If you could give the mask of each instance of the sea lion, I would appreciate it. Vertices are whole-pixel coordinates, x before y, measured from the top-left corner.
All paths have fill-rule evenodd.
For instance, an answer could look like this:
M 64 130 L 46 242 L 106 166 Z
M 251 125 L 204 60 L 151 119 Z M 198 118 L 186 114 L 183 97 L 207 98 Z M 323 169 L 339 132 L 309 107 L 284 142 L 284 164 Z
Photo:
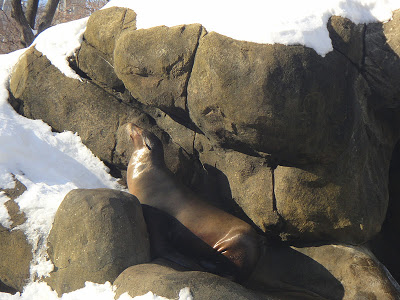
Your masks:
M 249 224 L 234 216 L 207 203 L 174 178 L 172 173 L 165 167 L 163 148 L 159 139 L 153 133 L 129 122 L 127 130 L 132 140 L 134 150 L 130 160 L 127 172 L 127 181 L 129 192 L 136 196 L 142 204 L 164 212 L 174 218 L 185 228 L 194 235 L 194 239 L 198 239 L 231 263 L 234 269 L 234 279 L 240 281 L 248 277 L 255 267 L 260 255 L 259 237 L 255 231 Z M 179 239 L 180 243 L 190 244 L 184 247 L 191 247 L 191 242 L 184 243 L 182 236 L 189 236 L 179 229 Z M 192 249 L 198 257 L 200 247 L 193 246 Z M 172 230 L 178 230 L 176 226 Z

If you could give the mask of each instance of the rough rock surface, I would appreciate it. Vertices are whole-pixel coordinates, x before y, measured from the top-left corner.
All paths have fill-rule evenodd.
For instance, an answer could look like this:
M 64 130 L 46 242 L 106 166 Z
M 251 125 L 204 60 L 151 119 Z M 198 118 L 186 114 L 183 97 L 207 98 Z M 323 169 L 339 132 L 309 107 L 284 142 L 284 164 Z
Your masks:
M 396 281 L 389 275 L 386 269 L 374 256 L 369 250 L 363 247 L 359 247 L 336 245 L 324 245 L 326 246 L 316 247 L 294 248 L 320 264 L 334 276 L 343 285 L 344 291 L 343 299 L 389 299 L 399 299 L 400 295 L 400 287 Z
M 400 220 L 399 216 L 400 212 L 400 184 L 399 186 L 400 178 L 400 143 L 398 143 L 393 154 L 393 157 L 389 174 L 389 188 L 390 200 L 386 219 L 382 227 L 382 231 L 369 243 L 372 250 L 377 257 L 388 269 L 396 280 L 400 283 L 400 258 L 398 254 L 400 251 L 400 243 L 399 239 L 400 231 Z
M 378 23 L 368 24 L 366 29 L 365 38 L 365 77 L 374 93 L 374 98 L 371 104 L 375 109 L 380 110 L 390 109 L 394 112 L 398 112 L 400 93 L 400 88 L 398 83 L 400 79 L 400 52 L 399 48 L 400 40 L 399 36 L 400 14 L 399 10 L 395 12 L 392 20 L 384 24 Z M 398 124 L 398 117 L 396 123 Z
M 313 50 L 302 46 L 266 45 L 240 41 L 212 32 L 201 38 L 188 88 L 188 106 L 191 118 L 204 134 L 222 147 L 243 152 L 262 152 L 277 156 L 280 160 L 292 163 L 332 162 L 347 144 L 351 133 L 352 111 L 350 99 L 355 98 L 353 85 L 357 75 L 352 65 L 341 55 L 332 51 L 324 59 Z
M 162 260 L 157 260 L 151 263 L 133 266 L 127 269 L 115 280 L 114 284 L 117 288 L 116 293 L 117 298 L 121 295 L 126 292 L 132 297 L 139 296 L 145 294 L 150 290 L 155 294 L 171 299 L 177 299 L 181 289 L 189 287 L 193 298 L 197 300 L 220 299 L 252 299 L 257 300 L 262 299 L 271 300 L 280 298 L 266 297 L 259 295 L 227 279 L 208 273 L 196 271 L 185 271 L 174 268 L 168 261 Z
M 349 300 L 354 299 L 400 299 L 400 287 L 397 283 L 388 273 L 386 269 L 374 256 L 370 251 L 363 247 L 359 247 L 340 245 L 323 245 L 325 246 L 305 247 L 300 248 L 292 247 L 274 247 L 268 248 L 248 282 L 246 286 L 254 290 L 260 291 L 285 290 L 295 292 L 304 292 L 311 296 L 321 297 L 325 299 Z
M 0 281 L 10 288 L 21 291 L 28 281 L 30 277 L 30 264 L 32 260 L 32 247 L 28 242 L 25 235 L 21 229 L 15 228 L 26 221 L 24 213 L 21 212 L 18 205 L 14 200 L 20 196 L 27 189 L 22 183 L 15 179 L 15 187 L 11 189 L 0 189 L 0 193 L 2 192 L 11 199 L 5 203 L 5 205 L 9 213 L 12 224 L 9 229 L 0 225 Z M 6 287 L 3 288 L 7 291 Z
M 310 49 L 298 46 L 262 45 L 234 40 L 215 33 L 208 33 L 200 42 L 188 89 L 188 106 L 192 120 L 212 142 L 212 145 L 235 150 L 239 152 L 265 158 L 264 169 L 281 165 L 275 172 L 273 196 L 268 185 L 261 187 L 261 195 L 275 197 L 277 211 L 284 220 L 284 230 L 294 238 L 321 240 L 335 240 L 345 242 L 363 242 L 378 232 L 385 217 L 388 197 L 387 188 L 387 177 L 391 154 L 395 140 L 393 131 L 387 127 L 368 110 L 370 91 L 369 86 L 353 62 L 339 51 L 330 52 L 323 58 Z M 255 223 L 259 227 L 264 230 L 270 214 L 261 219 L 250 213 L 251 209 L 241 201 L 243 195 L 234 199 Z M 208 160 L 207 149 L 199 149 L 201 162 L 220 165 L 223 158 L 216 161 Z M 352 42 L 352 48 L 362 47 L 358 29 Z M 343 44 L 338 43 L 343 52 L 355 52 L 345 49 Z M 349 53 L 353 60 L 360 61 L 354 53 Z M 338 27 L 337 23 L 331 22 L 332 31 Z M 260 172 L 252 171 L 251 178 L 257 176 Z M 255 188 L 247 190 L 247 195 L 255 192 Z M 336 31 L 337 39 L 344 33 Z M 286 170 L 284 178 L 281 170 Z M 222 169 L 226 175 L 230 172 Z
M 186 100 L 186 91 L 187 85 L 192 68 L 195 54 L 198 44 L 199 39 L 203 32 L 202 26 L 198 24 L 170 27 L 163 26 L 142 30 L 125 30 L 117 41 L 114 53 L 115 69 L 116 74 L 124 83 L 127 88 L 135 99 L 144 104 L 157 107 L 162 110 L 175 116 L 188 120 L 188 114 Z
M 112 282 L 123 270 L 132 265 L 144 263 L 150 261 L 150 254 L 148 236 L 140 204 L 134 196 L 120 191 L 104 189 L 96 189 L 92 190 L 73 190 L 65 197 L 58 210 L 48 240 L 48 255 L 55 266 L 54 270 L 46 280 L 48 284 L 60 294 L 84 287 L 86 281 L 101 283 L 108 281 Z
M 115 75 L 113 64 L 115 43 L 122 31 L 127 28 L 136 29 L 136 14 L 131 10 L 123 8 L 115 8 L 113 9 L 107 9 L 94 12 L 88 22 L 81 48 L 78 55 L 78 67 L 98 84 L 104 87 L 109 86 L 111 89 L 118 90 L 124 89 L 123 82 Z

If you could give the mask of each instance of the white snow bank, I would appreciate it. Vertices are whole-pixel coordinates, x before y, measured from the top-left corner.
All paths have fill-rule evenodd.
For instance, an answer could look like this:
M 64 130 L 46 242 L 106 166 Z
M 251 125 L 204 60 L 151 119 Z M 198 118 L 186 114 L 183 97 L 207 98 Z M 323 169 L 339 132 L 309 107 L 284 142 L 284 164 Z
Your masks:
M 56 292 L 51 290 L 51 288 L 46 283 L 40 282 L 42 283 L 34 282 L 36 283 L 31 283 L 26 286 L 22 294 L 18 293 L 14 295 L 4 293 L 0 293 L 0 300 L 77 300 L 93 299 L 100 300 L 114 300 L 115 294 L 114 289 L 110 283 L 100 284 L 86 282 L 85 287 L 81 289 L 68 293 L 63 294 L 61 297 L 58 297 Z M 151 291 L 146 294 L 132 298 L 126 293 L 122 294 L 117 300 L 167 300 L 169 299 L 153 294 Z M 179 294 L 179 300 L 194 300 L 191 294 L 189 288 L 183 288 Z
M 368 23 L 378 21 L 385 21 L 390 19 L 393 11 L 400 8 L 400 0 L 305 0 L 301 1 L 287 0 L 249 0 L 245 1 L 205 0 L 198 2 L 183 0 L 160 1 L 154 0 L 112 0 L 104 7 L 118 6 L 132 8 L 137 14 L 137 28 L 148 28 L 161 25 L 173 26 L 182 24 L 201 23 L 209 31 L 214 31 L 236 39 L 262 43 L 281 43 L 286 45 L 301 44 L 315 49 L 317 53 L 323 56 L 333 49 L 326 26 L 330 16 L 335 15 L 346 17 L 357 23 Z

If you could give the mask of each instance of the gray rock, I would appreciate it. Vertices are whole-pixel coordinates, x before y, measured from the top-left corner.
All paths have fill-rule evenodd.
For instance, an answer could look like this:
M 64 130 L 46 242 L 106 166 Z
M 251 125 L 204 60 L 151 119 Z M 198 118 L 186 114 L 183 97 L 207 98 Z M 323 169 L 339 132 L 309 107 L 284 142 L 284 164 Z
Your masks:
M 329 21 L 327 25 L 329 32 L 330 37 L 332 41 L 332 45 L 334 49 L 346 57 L 352 63 L 358 68 L 362 68 L 364 61 L 364 36 L 366 28 L 365 24 L 360 24 L 356 25 L 350 20 L 346 18 L 336 16 L 332 16 Z
M 227 279 L 208 273 L 196 271 L 185 271 L 179 268 L 174 268 L 172 264 L 164 260 L 157 260 L 151 263 L 133 266 L 127 269 L 115 280 L 114 284 L 117 288 L 116 293 L 117 298 L 122 294 L 126 292 L 132 297 L 143 295 L 150 291 L 157 295 L 171 299 L 177 299 L 181 289 L 188 287 L 194 299 L 198 300 L 221 299 L 252 299 L 256 300 L 263 299 L 280 299 L 277 298 L 259 295 Z
M 400 40 L 399 36 L 400 20 L 400 10 L 393 12 L 393 19 L 384 24 L 380 23 L 372 23 L 367 25 L 365 36 L 365 56 L 364 75 L 374 93 L 371 103 L 376 110 L 387 109 L 398 110 L 400 106 L 400 87 L 398 83 L 400 79 Z
M 10 86 L 12 97 L 9 101 L 20 114 L 33 119 L 41 119 L 52 127 L 54 131 L 61 132 L 67 130 L 78 133 L 85 145 L 97 156 L 111 168 L 112 175 L 123 178 L 128 160 L 127 156 L 132 152 L 132 145 L 120 137 L 125 133 L 121 127 L 128 122 L 134 122 L 140 126 L 150 129 L 161 139 L 164 145 L 166 164 L 173 172 L 183 174 L 182 178 L 191 178 L 192 162 L 178 145 L 171 140 L 168 134 L 154 125 L 154 121 L 146 111 L 128 102 L 131 101 L 119 93 L 114 94 L 101 88 L 96 84 L 85 79 L 81 81 L 64 76 L 56 67 L 52 66 L 49 60 L 38 51 L 33 48 L 27 51 L 13 71 Z M 190 141 L 193 143 L 193 136 Z
M 87 25 L 84 35 L 84 40 L 77 54 L 77 67 L 81 70 L 88 76 L 102 86 L 111 88 L 116 90 L 123 91 L 124 87 L 123 83 L 115 74 L 113 65 L 114 59 L 114 54 L 115 43 L 122 31 L 126 29 L 136 30 L 136 12 L 126 8 L 113 7 L 108 9 L 100 10 L 93 13 L 89 19 Z
M 135 99 L 144 104 L 156 107 L 172 115 L 188 120 L 188 114 L 186 104 L 187 90 L 187 85 L 192 69 L 194 59 L 199 39 L 203 33 L 203 27 L 198 24 L 170 27 L 163 26 L 142 30 L 124 30 L 117 41 L 114 53 L 115 69 L 117 75 L 124 83 Z
M 229 211 L 242 218 L 248 217 L 255 225 L 265 232 L 279 224 L 279 216 L 274 212 L 273 193 L 273 183 L 271 170 L 266 159 L 247 155 L 236 151 L 223 149 L 213 146 L 202 135 L 197 135 L 195 146 L 199 153 L 199 157 L 205 168 L 210 178 L 208 185 L 212 187 L 211 182 L 215 181 L 216 188 L 211 190 L 224 200 L 221 208 Z M 234 198 L 234 204 L 229 200 Z M 240 212 L 239 207 L 244 213 Z
M 0 292 L 2 293 L 6 293 L 13 294 L 17 293 L 17 290 L 6 285 L 2 282 L 0 280 Z
M 140 204 L 134 196 L 120 191 L 105 189 L 95 189 L 93 190 L 73 190 L 65 197 L 58 210 L 48 240 L 48 254 L 55 267 L 46 281 L 50 286 L 60 294 L 72 291 L 83 287 L 86 281 L 101 283 L 108 281 L 113 282 L 123 270 L 132 265 L 144 263 L 150 260 L 149 240 Z
M 113 7 L 106 9 L 97 11 L 92 14 L 88 21 L 84 36 L 84 37 L 90 45 L 97 49 L 101 52 L 110 56 L 111 59 L 114 50 L 116 41 L 123 30 L 127 29 L 136 30 L 136 13 L 132 10 L 120 7 Z
M 119 91 L 124 91 L 124 84 L 115 74 L 111 59 L 92 46 L 86 41 L 83 41 L 80 49 L 77 55 L 77 67 L 84 72 L 87 76 L 100 85 L 105 88 L 110 88 Z
M 400 283 L 400 258 L 398 254 L 400 251 L 400 242 L 398 238 L 400 234 L 400 184 L 399 186 L 400 178 L 400 143 L 398 143 L 393 153 L 389 175 L 389 193 L 390 199 L 386 217 L 384 224 L 383 224 L 381 232 L 369 242 L 369 246 L 378 259 L 385 265 L 396 280 Z
M 346 37 L 356 37 L 353 41 L 334 44 L 344 52 L 333 51 L 324 58 L 317 55 L 313 50 L 298 46 L 266 45 L 237 41 L 212 32 L 201 39 L 188 89 L 188 105 L 192 119 L 208 138 L 196 145 L 202 163 L 217 167 L 227 176 L 234 200 L 260 229 L 266 231 L 270 226 L 277 227 L 285 239 L 324 240 L 354 243 L 363 243 L 379 232 L 384 219 L 388 203 L 387 178 L 392 150 L 396 140 L 394 130 L 368 110 L 370 91 L 369 86 L 355 65 L 360 59 L 356 54 L 361 47 L 360 28 L 356 26 Z M 339 30 L 342 19 L 331 21 L 331 30 L 335 30 L 336 40 L 346 35 Z M 232 156 L 226 149 L 233 149 L 243 157 L 236 162 L 224 163 Z M 238 180 L 245 169 L 249 169 L 246 182 Z M 272 179 L 269 168 L 274 168 L 279 165 Z M 349 55 L 354 62 L 343 54 Z
M 18 205 L 15 201 L 15 199 L 22 195 L 26 188 L 22 183 L 14 178 L 16 184 L 14 188 L 10 189 L 0 189 L 0 192 L 3 192 L 11 199 L 5 203 L 7 209 L 12 223 L 9 229 L 0 225 L 0 280 L 5 286 L 1 288 L 7 291 L 13 291 L 13 289 L 22 292 L 24 286 L 28 283 L 30 276 L 30 264 L 33 258 L 32 253 L 32 246 L 29 244 L 25 235 L 22 230 L 15 228 L 24 223 L 26 220 L 25 214 L 21 212 Z
M 362 136 L 366 144 L 363 148 L 361 143 L 355 144 L 346 151 L 336 165 L 321 167 L 310 167 L 296 168 L 279 166 L 275 171 L 275 192 L 278 211 L 285 223 L 285 227 L 282 231 L 292 236 L 288 239 L 312 240 L 317 241 L 331 240 L 352 243 L 363 243 L 379 232 L 386 215 L 386 211 L 388 203 L 388 192 L 386 188 L 388 184 L 387 176 L 390 162 L 390 147 L 382 143 L 380 149 L 373 148 L 371 141 L 367 141 L 367 133 L 363 131 Z M 378 139 L 374 139 L 375 144 Z
M 311 49 L 303 46 L 266 45 L 235 40 L 213 32 L 201 38 L 188 88 L 188 106 L 192 120 L 208 138 L 219 146 L 250 154 L 261 152 L 276 156 L 281 161 L 293 164 L 320 163 L 332 162 L 346 146 L 351 135 L 352 117 L 352 102 L 354 98 L 354 82 L 357 76 L 357 71 L 349 61 L 337 52 L 330 52 L 324 59 Z
M 320 246 L 298 248 L 292 247 L 270 247 L 260 261 L 252 276 L 248 281 L 246 286 L 255 290 L 263 291 L 278 290 L 286 290 L 294 292 L 304 292 L 311 296 L 321 297 L 325 299 L 335 299 L 339 300 L 356 299 L 399 299 L 400 295 L 399 285 L 395 282 L 382 264 L 366 248 L 343 245 L 326 245 Z

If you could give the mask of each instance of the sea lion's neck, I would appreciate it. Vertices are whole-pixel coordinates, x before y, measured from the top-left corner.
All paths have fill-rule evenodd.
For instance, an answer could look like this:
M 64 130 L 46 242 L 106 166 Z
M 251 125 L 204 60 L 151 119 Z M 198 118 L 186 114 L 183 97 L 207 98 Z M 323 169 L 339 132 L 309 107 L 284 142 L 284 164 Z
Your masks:
M 142 163 L 138 166 L 131 166 L 128 170 L 128 182 L 129 192 L 133 194 L 137 197 L 141 204 L 145 204 L 163 210 L 174 217 L 176 213 L 174 208 L 183 206 L 187 203 L 182 199 L 188 198 L 188 194 L 183 190 L 176 188 L 177 184 L 171 172 L 164 166 L 155 165 L 150 163 Z
M 131 171 L 129 173 L 130 179 L 134 180 L 137 178 L 144 172 L 148 169 L 149 163 L 148 151 L 145 147 L 141 149 L 137 150 L 133 153 L 129 163 L 128 169 Z

